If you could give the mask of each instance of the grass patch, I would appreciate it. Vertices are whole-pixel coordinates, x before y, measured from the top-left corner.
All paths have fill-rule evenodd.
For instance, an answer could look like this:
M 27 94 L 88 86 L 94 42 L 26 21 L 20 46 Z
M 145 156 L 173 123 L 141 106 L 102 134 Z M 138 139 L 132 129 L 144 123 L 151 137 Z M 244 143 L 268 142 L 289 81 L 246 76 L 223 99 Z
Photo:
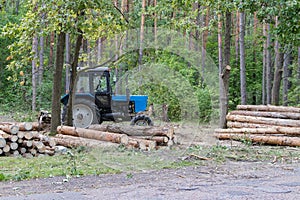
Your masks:
M 66 154 L 62 155 L 57 155 L 50 157 L 39 157 L 27 159 L 18 157 L 0 157 L 0 181 L 32 179 L 33 178 L 41 178 L 57 176 L 66 176 L 64 177 L 89 175 L 112 174 L 126 172 L 129 179 L 133 172 L 149 170 L 157 170 L 171 168 L 179 168 L 189 166 L 205 165 L 211 163 L 222 164 L 228 160 L 239 161 L 254 161 L 271 162 L 298 163 L 300 158 L 300 148 L 295 148 L 271 146 L 252 146 L 230 147 L 218 145 L 212 146 L 192 146 L 185 150 L 175 149 L 171 150 L 165 149 L 149 152 L 143 152 L 135 150 L 129 150 L 122 148 L 112 148 L 91 149 L 81 148 L 73 149 Z M 207 160 L 197 159 L 198 158 L 208 158 Z M 198 155 L 195 157 L 189 157 L 189 155 Z

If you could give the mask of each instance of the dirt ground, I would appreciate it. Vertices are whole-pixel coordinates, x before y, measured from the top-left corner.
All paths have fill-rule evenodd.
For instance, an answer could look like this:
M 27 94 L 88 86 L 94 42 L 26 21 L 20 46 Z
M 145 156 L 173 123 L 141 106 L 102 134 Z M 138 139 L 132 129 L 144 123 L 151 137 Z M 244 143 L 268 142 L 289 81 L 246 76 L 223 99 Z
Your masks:
M 35 200 L 86 199 L 119 199 L 123 200 L 144 199 L 154 200 L 171 199 L 184 199 L 188 200 L 193 199 L 295 199 L 299 199 L 300 193 L 300 168 L 299 163 L 289 164 L 276 164 L 257 162 L 233 162 L 229 161 L 221 165 L 213 165 L 183 168 L 179 169 L 167 169 L 159 171 L 149 171 L 140 173 L 93 176 L 88 176 L 76 178 L 72 178 L 66 181 L 64 177 L 57 177 L 16 182 L 0 182 L 0 200 L 17 200 L 22 199 Z
M 205 166 L 187 167 L 176 169 L 168 169 L 153 171 L 147 171 L 135 173 L 126 173 L 95 176 L 73 177 L 67 180 L 66 177 L 57 177 L 14 182 L 0 182 L 0 200 L 35 200 L 86 199 L 113 200 L 117 199 L 124 200 L 163 200 L 167 199 L 174 200 L 178 199 L 182 200 L 199 199 L 266 199 L 299 199 L 300 195 L 300 166 L 299 160 L 294 163 L 283 163 L 230 161 L 220 164 L 209 162 Z M 206 132 L 211 130 L 201 129 L 202 135 L 195 135 L 191 134 L 191 129 L 186 129 L 184 135 L 189 135 L 189 137 L 178 135 L 181 145 L 188 145 L 192 143 L 202 144 L 204 140 L 206 145 L 214 144 L 218 142 L 210 137 L 205 137 Z

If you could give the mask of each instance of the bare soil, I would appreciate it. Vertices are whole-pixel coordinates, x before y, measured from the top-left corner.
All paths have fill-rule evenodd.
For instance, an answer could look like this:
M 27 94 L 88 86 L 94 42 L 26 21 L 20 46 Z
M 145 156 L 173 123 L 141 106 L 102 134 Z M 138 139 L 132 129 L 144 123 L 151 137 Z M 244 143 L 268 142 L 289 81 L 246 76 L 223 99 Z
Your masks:
M 74 178 L 67 180 L 63 177 L 57 177 L 16 182 L 0 182 L 0 200 L 8 199 L 10 200 L 21 199 L 50 199 L 62 199 L 144 199 L 209 199 L 299 199 L 300 193 L 300 168 L 299 163 L 289 164 L 277 164 L 258 162 L 233 162 L 229 161 L 221 165 L 212 165 L 182 168 L 178 169 L 168 169 L 157 171 L 150 171 L 130 174 L 124 173 L 113 175 L 89 176 Z
M 256 162 L 230 161 L 220 164 L 213 162 L 208 162 L 204 165 L 193 167 L 183 167 L 179 169 L 169 169 L 131 173 L 111 174 L 96 176 L 72 177 L 68 179 L 65 177 L 57 177 L 41 179 L 37 179 L 15 182 L 0 182 L 0 200 L 17 200 L 22 199 L 35 200 L 86 199 L 113 200 L 117 199 L 124 200 L 131 199 L 129 200 L 140 199 L 145 200 L 149 199 L 153 200 L 178 199 L 182 200 L 199 199 L 293 199 L 299 199 L 300 195 L 300 168 L 299 159 L 293 163 L 285 163 L 278 161 L 274 163 L 268 162 Z M 192 130 L 188 129 L 185 131 L 179 131 L 184 135 L 178 135 L 181 145 L 198 144 L 210 145 L 219 142 L 209 137 L 205 137 L 208 130 L 202 129 L 203 136 L 188 134 Z M 225 143 L 222 145 L 230 145 Z

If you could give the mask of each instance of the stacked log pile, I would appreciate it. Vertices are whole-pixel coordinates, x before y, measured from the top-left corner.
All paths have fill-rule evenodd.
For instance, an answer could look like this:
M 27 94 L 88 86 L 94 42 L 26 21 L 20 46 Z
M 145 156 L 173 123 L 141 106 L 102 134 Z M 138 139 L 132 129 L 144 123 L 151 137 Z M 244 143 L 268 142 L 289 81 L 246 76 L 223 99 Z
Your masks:
M 269 144 L 273 145 L 294 146 L 300 146 L 300 108 L 296 107 L 277 106 L 267 105 L 238 105 L 236 110 L 229 113 L 226 118 L 227 120 L 227 129 L 219 129 L 215 130 L 215 134 L 217 138 L 221 139 L 244 140 L 251 141 L 255 143 Z
M 89 129 L 78 128 L 67 126 L 60 126 L 56 129 L 58 133 L 54 139 L 58 145 L 62 145 L 67 147 L 86 146 L 91 146 L 91 147 L 99 145 L 100 143 L 107 142 L 121 144 L 129 148 L 134 148 L 144 150 L 151 150 L 159 148 L 161 146 L 170 146 L 174 144 L 174 129 L 171 127 L 154 127 L 134 126 L 130 126 L 114 124 L 112 125 L 93 125 L 89 127 Z
M 17 156 L 30 157 L 46 155 L 54 155 L 55 151 L 55 141 L 48 137 L 40 133 L 39 131 L 41 127 L 38 123 L 20 123 L 0 122 L 0 156 Z

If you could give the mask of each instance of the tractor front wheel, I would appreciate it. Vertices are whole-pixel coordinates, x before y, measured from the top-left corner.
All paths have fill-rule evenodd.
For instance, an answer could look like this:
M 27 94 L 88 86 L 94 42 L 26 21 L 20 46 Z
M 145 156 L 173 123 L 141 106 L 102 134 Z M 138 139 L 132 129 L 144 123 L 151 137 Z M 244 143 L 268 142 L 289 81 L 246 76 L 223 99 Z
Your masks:
M 98 124 L 99 122 L 98 118 L 96 114 L 96 109 L 97 111 L 96 105 L 92 102 L 88 100 L 84 99 L 79 99 L 75 101 L 73 108 L 73 122 L 75 127 L 86 128 L 92 124 Z
M 152 126 L 154 125 L 151 119 L 150 118 L 150 117 L 143 115 L 139 115 L 135 117 L 131 120 L 131 121 L 130 125 L 145 126 Z

